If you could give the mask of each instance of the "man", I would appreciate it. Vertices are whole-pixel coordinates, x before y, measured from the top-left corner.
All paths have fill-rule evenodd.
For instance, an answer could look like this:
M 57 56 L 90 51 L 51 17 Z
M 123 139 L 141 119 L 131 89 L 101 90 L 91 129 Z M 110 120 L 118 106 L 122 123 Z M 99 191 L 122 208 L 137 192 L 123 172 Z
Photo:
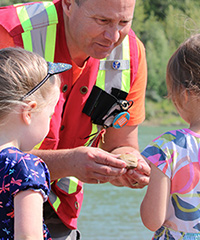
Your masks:
M 39 150 L 33 152 L 44 159 L 50 169 L 51 179 L 55 180 L 52 184 L 52 191 L 49 197 L 49 204 L 45 206 L 45 218 L 53 239 L 79 239 L 80 235 L 77 229 L 77 220 L 80 210 L 83 196 L 82 183 L 102 183 L 109 182 L 117 186 L 125 186 L 133 188 L 141 188 L 148 184 L 150 171 L 148 164 L 143 160 L 138 151 L 138 124 L 142 123 L 145 116 L 144 103 L 147 75 L 145 53 L 144 47 L 131 29 L 135 0 L 54 0 L 53 2 L 39 3 L 31 3 L 23 5 L 1 8 L 0 29 L 1 36 L 0 47 L 19 46 L 31 51 L 35 51 L 45 57 L 46 61 L 65 62 L 73 65 L 72 70 L 62 74 L 62 80 L 60 100 L 51 119 L 50 131 L 47 137 L 42 143 Z M 111 110 L 115 107 L 124 108 L 121 104 L 125 99 L 129 108 L 130 118 L 127 125 L 119 129 L 114 128 L 112 124 L 105 125 L 116 116 Z M 133 152 L 138 156 L 139 162 L 136 170 L 125 170 L 126 164 L 118 159 L 119 154 Z M 102 112 L 110 102 L 111 98 L 114 102 L 108 112 L 98 119 Z M 89 105 L 95 107 L 86 111 L 85 107 Z M 100 139 L 100 148 L 83 146 L 97 146 Z M 95 111 L 99 112 L 95 119 L 93 115 Z M 98 105 L 101 105 L 101 111 L 99 111 Z M 98 94 L 91 94 L 98 90 Z M 107 128 L 102 130 L 102 125 Z M 105 101 L 105 95 L 109 100 Z M 101 96 L 98 100 L 96 95 Z M 92 95 L 94 100 L 90 101 Z M 98 102 L 95 106 L 94 101 Z

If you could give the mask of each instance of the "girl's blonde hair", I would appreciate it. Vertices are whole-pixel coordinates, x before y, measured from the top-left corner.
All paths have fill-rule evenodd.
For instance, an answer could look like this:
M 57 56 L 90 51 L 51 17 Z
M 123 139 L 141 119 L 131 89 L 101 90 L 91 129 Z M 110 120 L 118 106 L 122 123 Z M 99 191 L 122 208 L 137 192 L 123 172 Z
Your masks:
M 197 97 L 200 93 L 200 34 L 195 34 L 197 35 L 192 36 L 187 40 L 183 43 L 180 46 L 175 52 L 170 59 L 167 66 L 166 80 L 168 92 L 168 97 L 172 99 L 175 104 L 183 107 L 182 102 L 182 93 L 186 91 L 189 93 L 194 93 Z
M 11 111 L 19 104 L 25 104 L 26 101 L 36 100 L 39 107 L 36 109 L 38 110 L 47 105 L 51 99 L 52 94 L 55 83 L 59 85 L 61 82 L 56 80 L 59 79 L 58 75 L 53 76 L 40 88 L 33 94 L 27 97 L 25 101 L 20 101 L 21 97 L 22 97 L 40 82 L 47 74 L 47 62 L 40 55 L 25 50 L 21 48 L 5 48 L 0 50 L 0 120 L 4 117 Z

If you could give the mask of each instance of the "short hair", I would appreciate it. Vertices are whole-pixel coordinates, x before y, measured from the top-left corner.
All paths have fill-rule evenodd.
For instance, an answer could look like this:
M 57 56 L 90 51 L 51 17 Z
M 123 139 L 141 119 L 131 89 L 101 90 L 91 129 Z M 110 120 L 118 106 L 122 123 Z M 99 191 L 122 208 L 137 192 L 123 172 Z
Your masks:
M 44 58 L 37 54 L 25 50 L 21 48 L 5 48 L 0 50 L 0 118 L 7 116 L 9 112 L 13 110 L 17 105 L 21 104 L 25 104 L 26 101 L 19 100 L 28 92 L 40 82 L 47 74 L 47 63 Z M 53 97 L 54 95 L 51 98 L 54 83 L 59 84 L 61 82 L 56 80 L 60 78 L 56 75 L 50 78 L 46 83 L 33 94 L 26 98 L 27 101 L 34 100 L 38 103 L 37 112 L 45 105 L 46 106 Z
M 173 102 L 182 106 L 181 102 L 181 98 L 182 92 L 186 90 L 192 92 L 199 94 L 200 92 L 200 33 L 192 36 L 179 46 L 179 47 L 172 56 L 169 61 L 167 67 L 166 77 L 166 81 L 168 92 L 168 98 L 172 99 Z

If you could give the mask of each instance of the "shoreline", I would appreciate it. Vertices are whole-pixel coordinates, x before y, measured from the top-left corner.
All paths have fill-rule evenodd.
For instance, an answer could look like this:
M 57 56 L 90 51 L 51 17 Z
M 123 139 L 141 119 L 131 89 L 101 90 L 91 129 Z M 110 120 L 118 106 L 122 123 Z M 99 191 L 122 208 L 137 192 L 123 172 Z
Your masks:
M 146 98 L 145 107 L 145 119 L 141 126 L 183 126 L 183 125 L 187 126 L 187 123 L 181 118 L 173 104 L 170 100 L 166 99 L 162 99 L 162 100 L 157 102 Z

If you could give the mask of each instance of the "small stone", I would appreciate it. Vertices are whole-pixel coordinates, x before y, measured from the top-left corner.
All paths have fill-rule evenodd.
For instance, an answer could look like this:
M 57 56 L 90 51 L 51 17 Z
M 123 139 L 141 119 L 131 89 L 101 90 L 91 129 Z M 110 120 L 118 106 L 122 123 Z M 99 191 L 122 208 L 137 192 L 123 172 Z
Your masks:
M 137 167 L 138 160 L 136 156 L 132 154 L 121 154 L 120 156 L 120 160 L 121 158 L 125 163 L 126 161 L 127 166 L 125 167 L 128 169 L 132 169 Z

